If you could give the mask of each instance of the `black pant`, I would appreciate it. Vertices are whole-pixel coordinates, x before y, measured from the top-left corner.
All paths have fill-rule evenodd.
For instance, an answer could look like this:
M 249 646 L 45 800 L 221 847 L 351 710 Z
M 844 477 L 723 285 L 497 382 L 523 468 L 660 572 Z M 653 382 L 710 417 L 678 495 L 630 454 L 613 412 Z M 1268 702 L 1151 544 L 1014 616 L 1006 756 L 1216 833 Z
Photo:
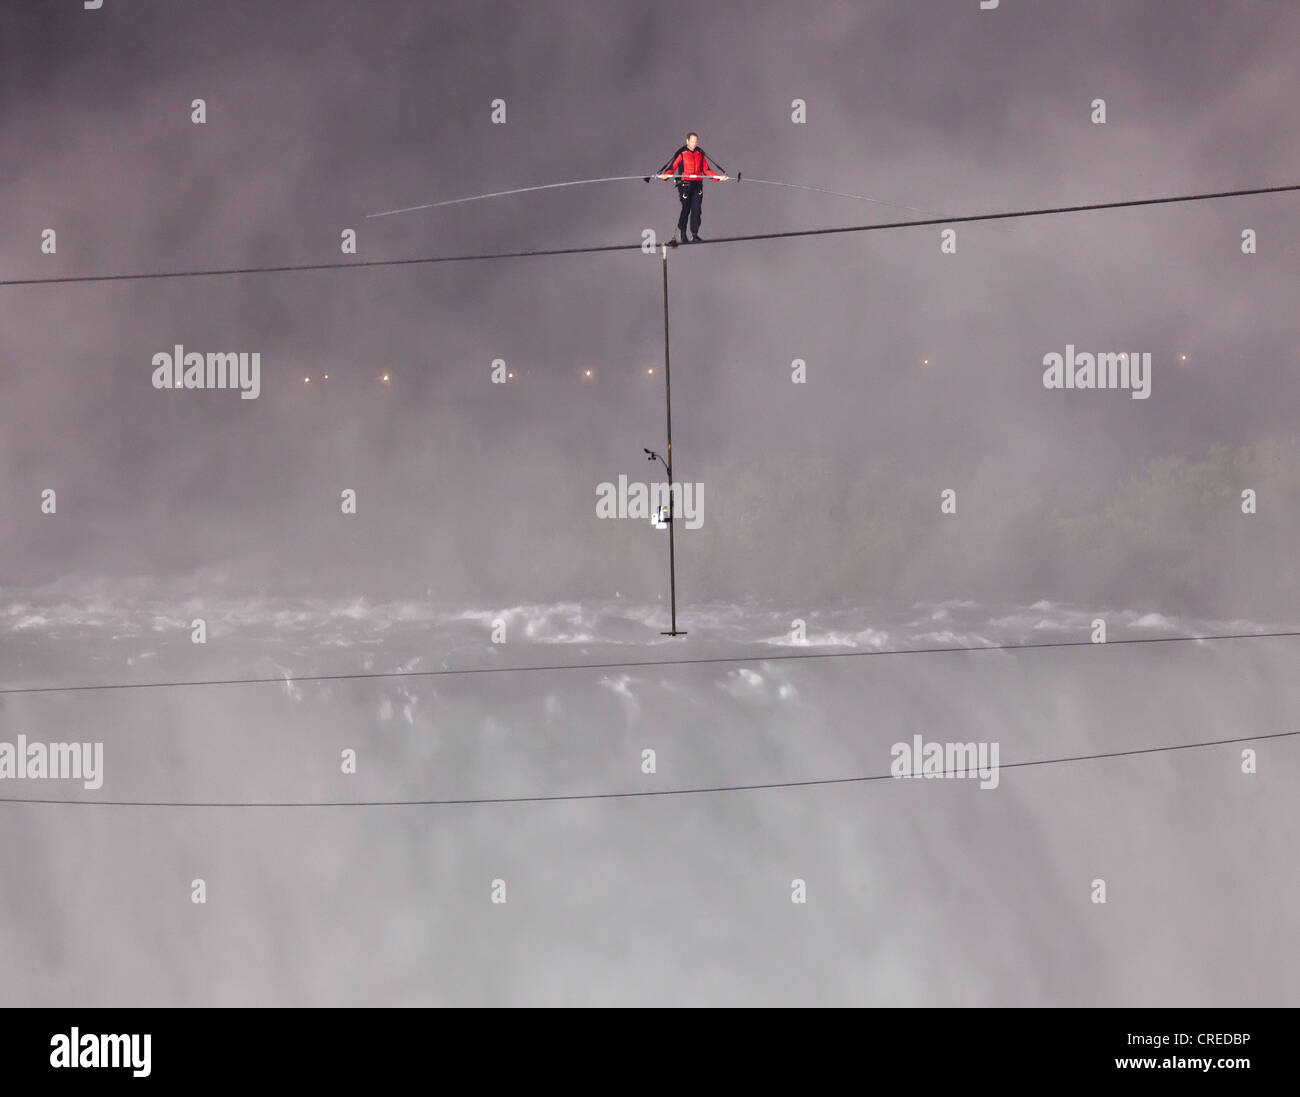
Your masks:
M 697 235 L 701 224 L 703 189 L 702 180 L 690 180 L 677 183 L 681 206 L 681 211 L 678 224 L 678 233 L 685 233 L 689 224 L 691 235 Z

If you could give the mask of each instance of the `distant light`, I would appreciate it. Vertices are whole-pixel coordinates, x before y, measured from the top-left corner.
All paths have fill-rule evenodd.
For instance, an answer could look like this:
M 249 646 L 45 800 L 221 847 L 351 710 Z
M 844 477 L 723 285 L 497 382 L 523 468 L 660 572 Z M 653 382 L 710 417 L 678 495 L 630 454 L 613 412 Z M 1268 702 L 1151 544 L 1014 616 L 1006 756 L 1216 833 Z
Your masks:
M 592 370 L 588 369 L 585 372 L 585 376 L 589 377 L 592 376 Z
M 329 379 L 329 375 L 325 373 L 324 378 L 325 379 Z
M 1185 361 L 1187 360 L 1187 355 L 1185 354 L 1181 354 L 1180 356 L 1180 360 Z
M 382 377 L 382 381 L 387 383 L 390 379 L 389 374 L 385 373 Z
M 513 372 L 508 372 L 508 379 L 512 379 L 515 377 L 514 376 Z
M 929 360 L 927 357 L 925 360 L 924 358 L 922 364 L 928 366 L 929 364 Z
M 648 375 L 653 375 L 654 371 L 653 367 L 649 367 L 647 371 Z
M 309 383 L 310 381 L 310 377 L 304 377 L 304 383 Z

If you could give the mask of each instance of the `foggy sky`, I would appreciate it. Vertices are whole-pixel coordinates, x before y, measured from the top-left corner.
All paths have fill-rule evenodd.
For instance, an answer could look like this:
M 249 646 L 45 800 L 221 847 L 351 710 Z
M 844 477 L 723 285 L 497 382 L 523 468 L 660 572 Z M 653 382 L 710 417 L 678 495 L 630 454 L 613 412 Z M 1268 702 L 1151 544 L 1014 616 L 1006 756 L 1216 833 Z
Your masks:
M 202 13 L 135 3 L 7 16 L 3 274 L 15 277 L 341 261 L 339 232 L 358 229 L 360 260 L 635 241 L 646 226 L 663 236 L 676 220 L 670 187 L 625 183 L 560 190 L 367 221 L 365 213 L 519 186 L 653 170 L 693 127 L 728 169 L 941 211 L 978 212 L 1278 184 L 1295 180 L 1291 19 L 1276 5 L 1203 5 L 1174 19 L 1167 4 L 1013 5 L 983 14 L 969 4 L 825 6 L 795 20 L 783 5 L 708 10 L 662 3 L 610 13 L 603 5 L 222 5 Z M 662 325 L 658 259 L 631 253 L 355 271 L 6 289 L 4 296 L 4 579 L 42 583 L 70 570 L 183 574 L 217 554 L 253 584 L 292 581 L 290 556 L 328 586 L 347 571 L 316 551 L 323 508 L 349 485 L 396 536 L 384 544 L 400 575 L 470 557 L 487 585 L 510 580 L 508 553 L 547 505 L 575 524 L 560 553 L 590 566 L 586 520 L 599 482 L 642 473 L 642 446 L 662 447 Z M 1017 530 L 1031 537 L 1042 505 L 1071 490 L 1109 495 L 1148 460 L 1291 435 L 1298 347 L 1292 322 L 1294 200 L 1288 195 L 959 228 L 957 256 L 939 255 L 937 228 L 729 245 L 672 256 L 675 468 L 686 479 L 723 460 L 765 471 L 807 459 L 830 463 L 829 497 L 850 488 L 865 457 L 883 458 L 956 487 L 979 461 L 1000 459 L 1034 471 Z M 708 185 L 705 236 L 909 218 L 902 209 L 744 183 Z M 261 351 L 260 399 L 153 391 L 151 356 L 180 342 L 188 349 Z M 1045 391 L 1042 356 L 1066 348 L 1152 352 L 1152 397 Z M 53 485 L 67 502 L 59 536 L 26 499 Z M 509 389 L 487 381 L 495 357 L 520 373 Z M 59 254 L 40 256 L 39 233 L 57 228 Z M 1241 228 L 1259 232 L 1259 255 L 1240 254 Z M 792 359 L 808 361 L 808 385 L 790 384 Z M 1107 99 L 1109 123 L 1089 123 L 1094 97 Z M 808 102 L 808 125 L 790 123 L 792 98 Z M 491 126 L 489 103 L 506 99 L 507 125 Z M 194 97 L 208 103 L 206 126 L 188 121 Z M 447 544 L 445 515 L 472 511 Z

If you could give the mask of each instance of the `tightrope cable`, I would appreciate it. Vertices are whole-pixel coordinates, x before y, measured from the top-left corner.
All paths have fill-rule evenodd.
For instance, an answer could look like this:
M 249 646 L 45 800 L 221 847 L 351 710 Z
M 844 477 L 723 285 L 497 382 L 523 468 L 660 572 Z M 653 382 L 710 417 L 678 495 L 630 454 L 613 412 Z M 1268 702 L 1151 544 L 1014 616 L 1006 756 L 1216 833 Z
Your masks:
M 86 807 L 286 809 L 294 808 L 397 807 L 518 804 L 648 798 L 786 789 L 898 780 L 926 780 L 926 775 L 897 777 L 893 773 L 846 777 L 654 790 L 503 797 L 353 801 L 282 801 L 276 802 L 218 801 L 149 801 L 0 798 L 0 804 L 76 805 Z M 1072 763 L 1278 739 L 1300 735 L 1300 730 L 1229 739 L 1179 744 L 998 764 L 997 770 Z M 957 776 L 946 771 L 931 777 Z
M 616 244 L 366 261 L 152 272 L 9 279 L 0 280 L 0 287 L 73 284 L 318 271 L 341 271 L 417 265 L 614 252 L 643 251 L 641 242 Z M 1294 184 L 1182 195 L 966 215 L 938 216 L 933 218 L 717 237 L 686 246 L 690 248 L 720 244 L 870 232 L 963 223 L 993 222 L 1077 213 L 1092 212 L 1277 194 L 1300 191 L 1300 184 Z

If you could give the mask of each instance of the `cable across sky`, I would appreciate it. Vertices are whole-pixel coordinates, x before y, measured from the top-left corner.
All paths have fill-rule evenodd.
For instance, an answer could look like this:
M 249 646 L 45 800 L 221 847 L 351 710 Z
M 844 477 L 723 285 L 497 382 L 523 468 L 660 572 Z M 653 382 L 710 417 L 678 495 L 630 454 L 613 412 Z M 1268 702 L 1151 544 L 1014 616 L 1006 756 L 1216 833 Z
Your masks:
M 0 281 L 0 287 L 59 285 L 321 271 L 351 271 L 376 268 L 616 252 L 643 251 L 641 242 L 601 245 L 362 261 L 149 272 L 4 279 Z M 1284 185 L 1182 195 L 963 215 L 941 216 L 922 219 L 716 237 L 688 247 L 705 247 L 724 244 L 858 233 L 955 224 L 1010 221 L 1020 219 L 1268 195 L 1300 191 L 1300 184 Z
M 126 683 L 113 683 L 58 686 L 0 687 L 0 695 L 84 692 L 114 690 L 274 684 L 281 685 L 316 682 L 465 676 L 487 674 L 629 669 L 683 665 L 730 665 L 788 661 L 827 660 L 876 656 L 1024 651 L 1083 647 L 1097 649 L 1120 646 L 1258 639 L 1300 638 L 1298 631 L 1288 631 L 1188 636 L 1120 638 L 1100 643 L 1081 640 L 924 648 L 768 653 L 745 656 L 725 656 L 595 663 L 553 664 L 449 669 L 343 673 L 339 674 Z
M 924 776 L 896 777 L 892 773 L 847 777 L 670 789 L 600 793 L 446 799 L 355 801 L 284 801 L 276 802 L 214 801 L 131 801 L 0 798 L 0 804 L 75 805 L 85 807 L 276 809 L 301 808 L 388 807 L 425 807 L 516 804 L 668 797 L 865 783 L 906 779 L 925 780 Z M 1299 730 L 1246 737 L 1179 744 L 998 764 L 998 770 L 1031 767 L 1143 755 L 1280 739 L 1300 735 Z

